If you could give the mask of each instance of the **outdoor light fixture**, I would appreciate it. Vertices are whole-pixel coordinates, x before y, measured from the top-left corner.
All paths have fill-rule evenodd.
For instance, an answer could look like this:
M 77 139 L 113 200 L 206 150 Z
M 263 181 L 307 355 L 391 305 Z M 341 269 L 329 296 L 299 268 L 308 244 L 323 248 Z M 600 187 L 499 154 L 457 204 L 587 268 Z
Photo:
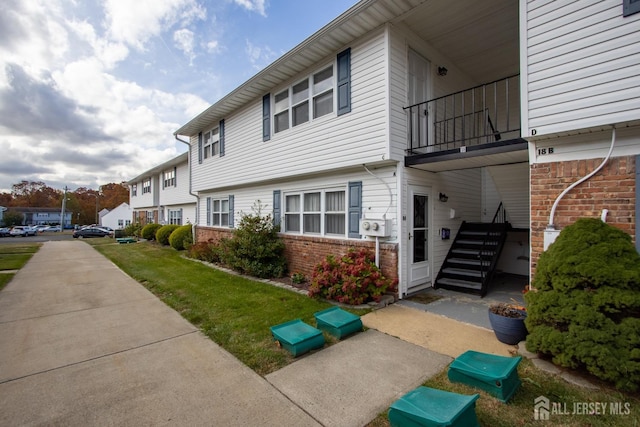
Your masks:
M 441 76 L 446 76 L 448 72 L 448 70 L 447 68 L 443 66 L 439 66 L 437 70 L 438 75 Z
M 448 201 L 448 197 L 447 195 L 443 193 L 439 193 L 439 201 L 442 202 L 446 202 Z

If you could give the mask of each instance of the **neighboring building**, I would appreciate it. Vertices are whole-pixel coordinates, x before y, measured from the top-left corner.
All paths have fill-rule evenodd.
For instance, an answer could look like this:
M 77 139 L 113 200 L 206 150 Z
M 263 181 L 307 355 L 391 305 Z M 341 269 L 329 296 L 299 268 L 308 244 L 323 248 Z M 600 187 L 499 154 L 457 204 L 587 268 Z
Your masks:
M 600 207 L 607 207 L 614 224 L 635 235 L 636 195 L 635 158 L 640 152 L 638 124 L 640 100 L 640 56 L 631 54 L 639 47 L 640 14 L 622 17 L 622 1 L 607 0 L 582 8 L 572 3 L 507 0 L 467 1 L 378 0 L 360 2 L 176 131 L 175 136 L 188 138 L 191 191 L 197 195 L 196 239 L 200 241 L 228 236 L 240 217 L 259 201 L 280 225 L 291 271 L 310 275 L 314 265 L 330 253 L 342 253 L 350 247 L 366 246 L 376 250 L 385 275 L 399 278 L 399 297 L 432 286 L 484 293 L 494 270 L 529 276 L 543 245 L 540 218 L 548 214 L 554 199 L 571 180 L 589 171 L 606 153 L 607 124 L 619 125 L 621 142 L 602 180 L 610 182 L 620 173 L 625 182 L 603 188 L 592 208 L 576 207 L 580 215 L 600 217 Z M 571 205 L 559 205 L 557 225 L 572 222 Z M 144 175 L 134 181 L 140 194 L 142 178 L 149 179 L 145 188 L 157 188 L 160 177 Z M 152 192 L 142 207 L 161 205 Z M 574 201 L 591 197 L 585 190 Z M 534 201 L 530 207 L 530 185 Z
M 190 194 L 188 159 L 187 152 L 147 171 L 128 182 L 130 195 L 130 207 L 133 211 L 132 220 L 143 225 L 148 223 L 171 224 L 181 225 L 193 222 L 195 217 L 196 198 Z
M 0 224 L 3 224 L 3 218 L 4 212 L 8 209 L 5 207 L 0 206 Z
M 23 225 L 61 225 L 61 213 L 62 213 L 60 208 L 21 207 L 12 207 L 8 210 L 19 212 L 23 214 Z M 67 210 L 64 215 L 64 228 L 72 228 L 71 222 L 73 213 Z
M 133 216 L 133 209 L 126 203 L 121 203 L 120 205 L 111 210 L 104 213 L 100 212 L 100 225 L 109 227 L 115 230 L 122 229 L 131 224 Z

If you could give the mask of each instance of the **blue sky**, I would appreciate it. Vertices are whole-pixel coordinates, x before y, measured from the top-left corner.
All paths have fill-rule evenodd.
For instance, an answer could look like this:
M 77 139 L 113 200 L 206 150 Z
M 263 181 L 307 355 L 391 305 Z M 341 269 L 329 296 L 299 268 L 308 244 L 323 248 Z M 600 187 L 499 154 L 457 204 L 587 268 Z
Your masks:
M 106 0 L 4 0 L 0 13 L 0 185 L 0 191 L 10 191 L 12 185 L 22 180 L 41 181 L 54 188 L 97 187 L 102 184 L 125 181 L 185 151 L 186 147 L 174 140 L 172 132 L 354 5 L 358 0 Z

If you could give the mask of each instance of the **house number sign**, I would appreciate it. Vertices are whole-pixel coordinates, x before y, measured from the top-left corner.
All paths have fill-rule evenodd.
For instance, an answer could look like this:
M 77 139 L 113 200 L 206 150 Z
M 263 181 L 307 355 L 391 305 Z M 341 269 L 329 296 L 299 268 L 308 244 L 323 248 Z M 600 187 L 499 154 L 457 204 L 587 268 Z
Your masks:
M 537 153 L 540 157 L 542 155 L 553 154 L 554 152 L 554 147 L 550 147 L 546 148 L 538 148 Z

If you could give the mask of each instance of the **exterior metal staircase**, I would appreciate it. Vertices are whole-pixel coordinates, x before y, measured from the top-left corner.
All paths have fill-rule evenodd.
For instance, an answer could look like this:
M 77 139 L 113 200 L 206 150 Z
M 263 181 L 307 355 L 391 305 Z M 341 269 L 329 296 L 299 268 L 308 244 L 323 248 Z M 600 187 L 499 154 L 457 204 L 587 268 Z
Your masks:
M 434 288 L 441 288 L 478 294 L 484 297 L 487 291 L 487 286 L 493 275 L 509 229 L 510 225 L 506 220 L 506 213 L 501 202 L 491 223 L 477 223 L 463 222 L 435 281 Z

